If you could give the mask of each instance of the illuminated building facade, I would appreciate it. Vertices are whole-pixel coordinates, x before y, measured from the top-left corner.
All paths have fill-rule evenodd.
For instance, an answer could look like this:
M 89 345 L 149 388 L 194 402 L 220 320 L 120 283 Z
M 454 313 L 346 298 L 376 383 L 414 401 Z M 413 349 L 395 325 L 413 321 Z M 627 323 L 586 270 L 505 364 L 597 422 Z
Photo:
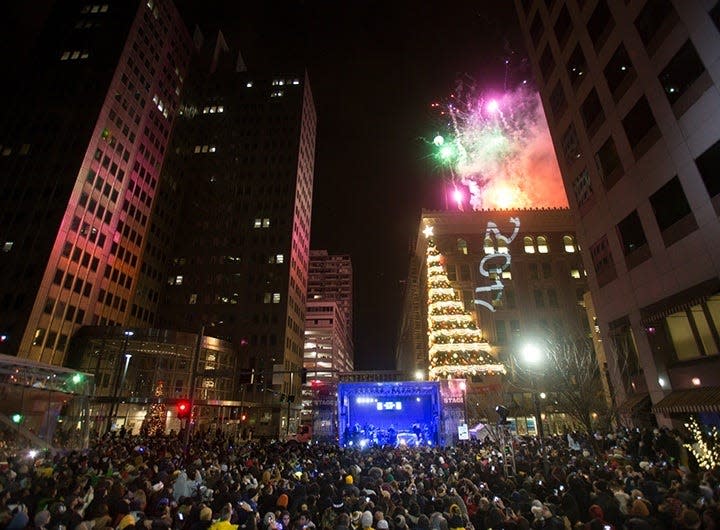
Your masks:
M 427 377 L 431 371 L 428 337 L 428 294 L 426 256 L 429 239 L 433 241 L 440 254 L 449 285 L 459 296 L 466 312 L 470 312 L 487 348 L 482 349 L 512 371 L 510 360 L 524 343 L 551 333 L 588 332 L 588 322 L 582 297 L 587 290 L 587 279 L 575 237 L 573 216 L 569 209 L 550 209 L 459 211 L 423 211 L 407 284 L 418 286 L 407 290 L 397 356 L 399 366 L 406 372 L 422 372 Z M 500 392 L 500 378 L 496 375 L 470 374 L 468 392 Z M 490 256 L 507 256 L 494 262 L 505 267 L 500 274 L 483 275 L 482 268 L 489 268 Z M 433 227 L 430 239 L 426 227 Z
M 290 407 L 280 401 L 282 396 L 299 396 L 303 353 L 316 128 L 315 109 L 307 76 L 302 71 L 270 73 L 261 71 L 246 71 L 240 55 L 231 51 L 220 32 L 202 45 L 197 64 L 190 78 L 170 164 L 179 171 L 175 176 L 184 196 L 161 312 L 162 327 L 198 332 L 204 324 L 211 335 L 226 338 L 237 348 L 243 369 L 254 370 L 254 385 L 247 386 L 248 423 L 259 436 L 295 432 L 299 412 L 299 399 Z M 201 37 L 196 33 L 195 42 L 202 43 Z
M 157 296 L 138 298 L 138 276 L 146 249 L 148 227 L 191 53 L 191 40 L 171 0 L 149 0 L 140 2 L 56 2 L 37 41 L 36 51 L 15 95 L 4 106 L 0 126 L 0 352 L 58 365 L 63 364 L 71 335 L 82 325 L 127 326 L 133 304 L 143 316 L 142 322 L 149 325 L 156 317 Z
M 334 437 L 337 418 L 335 402 L 339 374 L 354 371 L 354 359 L 352 329 L 353 282 L 351 258 L 347 255 L 330 255 L 326 250 L 311 250 L 310 255 L 307 311 L 305 323 L 305 339 L 304 366 L 307 371 L 307 384 L 303 386 L 302 415 L 303 422 L 313 424 L 313 430 L 316 437 Z
M 346 334 L 352 346 L 353 341 L 353 272 L 351 260 L 349 255 L 329 255 L 326 250 L 311 250 L 308 281 L 308 297 L 309 301 L 318 300 L 333 300 L 338 304 L 345 316 Z M 352 350 L 350 356 L 352 364 Z
M 537 81 L 577 227 L 609 370 L 613 396 L 623 415 L 632 417 L 634 409 L 651 406 L 658 423 L 670 426 L 674 414 L 720 411 L 720 248 L 717 244 L 720 228 L 720 189 L 717 176 L 720 169 L 720 96 L 716 64 L 720 48 L 720 7 L 716 2 L 660 0 L 619 2 L 606 0 L 554 2 L 515 0 Z

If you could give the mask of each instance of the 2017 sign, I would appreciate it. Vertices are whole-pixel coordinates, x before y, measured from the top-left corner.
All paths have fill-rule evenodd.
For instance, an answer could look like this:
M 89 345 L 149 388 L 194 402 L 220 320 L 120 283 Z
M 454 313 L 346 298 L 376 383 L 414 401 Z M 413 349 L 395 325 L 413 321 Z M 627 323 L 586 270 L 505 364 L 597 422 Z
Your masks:
M 502 280 L 502 273 L 511 265 L 511 256 L 508 249 L 511 242 L 515 239 L 519 232 L 520 226 L 520 219 L 512 216 L 509 220 L 514 226 L 512 234 L 508 236 L 502 234 L 494 221 L 489 221 L 486 226 L 485 241 L 489 239 L 493 242 L 494 253 L 486 254 L 481 261 L 479 267 L 480 274 L 485 277 L 495 282 L 484 286 L 476 287 L 475 291 L 476 297 L 473 303 L 487 308 L 492 312 L 497 311 L 493 303 L 501 299 L 504 288 Z M 490 301 L 479 298 L 485 292 L 490 292 Z M 504 243 L 506 252 L 498 252 L 500 242 Z

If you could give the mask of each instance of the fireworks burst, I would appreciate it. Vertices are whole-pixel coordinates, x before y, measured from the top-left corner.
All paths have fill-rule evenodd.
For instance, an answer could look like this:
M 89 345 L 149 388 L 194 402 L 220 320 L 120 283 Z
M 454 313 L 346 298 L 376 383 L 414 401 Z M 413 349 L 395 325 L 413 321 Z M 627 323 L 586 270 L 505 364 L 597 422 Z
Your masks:
M 523 86 L 515 90 L 495 97 L 479 95 L 473 89 L 464 97 L 462 87 L 445 103 L 433 103 L 432 107 L 444 119 L 448 134 L 434 137 L 433 142 L 437 149 L 436 158 L 449 168 L 454 187 L 461 185 L 468 189 L 470 206 L 475 209 L 567 207 L 568 203 L 549 131 L 538 94 Z

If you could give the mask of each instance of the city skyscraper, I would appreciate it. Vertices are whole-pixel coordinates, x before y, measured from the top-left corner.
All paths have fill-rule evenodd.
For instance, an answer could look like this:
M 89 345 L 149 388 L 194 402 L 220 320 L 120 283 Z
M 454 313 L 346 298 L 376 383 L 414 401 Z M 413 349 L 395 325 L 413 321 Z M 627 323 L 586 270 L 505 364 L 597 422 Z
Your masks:
M 137 279 L 146 248 L 149 221 L 191 54 L 191 40 L 171 0 L 145 0 L 120 2 L 57 1 L 52 8 L 23 77 L 16 80 L 18 90 L 4 106 L 0 121 L 0 352 L 59 365 L 63 363 L 70 336 L 83 324 L 128 325 L 133 303 L 149 325 L 154 319 L 158 297 L 138 297 Z
M 228 338 L 239 351 L 241 368 L 254 371 L 254 385 L 248 385 L 246 396 L 248 420 L 258 434 L 294 433 L 300 407 L 300 391 L 303 354 L 316 129 L 316 113 L 308 78 L 302 70 L 288 71 L 247 70 L 239 52 L 231 49 L 220 31 L 205 41 L 197 30 L 194 39 L 201 51 L 190 76 L 169 168 L 176 168 L 174 177 L 183 200 L 161 312 L 161 322 L 164 327 L 198 332 L 205 325 L 207 334 Z M 287 408 L 286 396 L 299 397 Z
M 670 425 L 688 412 L 720 411 L 720 248 L 717 244 L 720 227 L 720 188 L 717 177 L 720 165 L 720 98 L 717 62 L 720 51 L 720 4 L 695 0 L 598 1 L 564 1 L 515 0 L 516 5 L 558 157 L 571 208 L 578 222 L 577 233 L 589 274 L 589 283 L 612 385 L 611 391 L 622 414 L 632 416 L 634 408 L 652 409 L 659 424 Z
M 336 302 L 344 314 L 346 323 L 346 333 L 352 346 L 353 340 L 353 272 L 351 259 L 349 255 L 329 255 L 326 250 L 310 250 L 310 257 L 308 287 L 308 300 L 332 300 Z M 352 352 L 350 356 L 352 363 Z

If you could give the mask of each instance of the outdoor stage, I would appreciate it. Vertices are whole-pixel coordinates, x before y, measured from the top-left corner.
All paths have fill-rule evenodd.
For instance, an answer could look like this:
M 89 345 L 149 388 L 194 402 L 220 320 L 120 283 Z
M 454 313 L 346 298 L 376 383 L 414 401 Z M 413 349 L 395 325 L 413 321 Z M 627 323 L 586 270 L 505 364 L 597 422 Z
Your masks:
M 458 395 L 460 381 L 453 380 L 438 382 L 381 382 L 339 383 L 338 391 L 339 442 L 341 446 L 365 448 L 371 446 L 431 446 L 452 444 L 457 438 L 457 426 L 464 421 L 462 392 Z

